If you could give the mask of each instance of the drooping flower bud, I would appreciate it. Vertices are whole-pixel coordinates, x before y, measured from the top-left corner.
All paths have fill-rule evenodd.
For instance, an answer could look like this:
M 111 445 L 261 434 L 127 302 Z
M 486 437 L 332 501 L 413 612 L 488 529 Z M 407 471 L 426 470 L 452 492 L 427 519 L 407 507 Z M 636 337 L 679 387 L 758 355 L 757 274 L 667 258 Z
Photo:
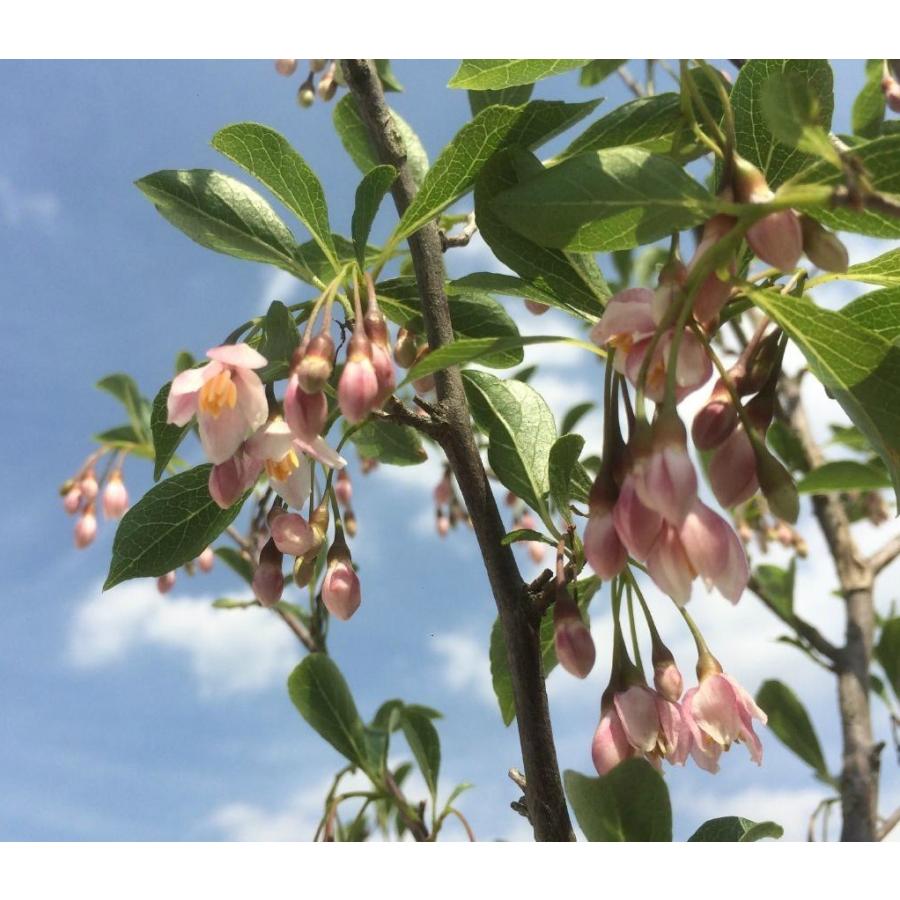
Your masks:
M 838 237 L 815 220 L 808 216 L 800 216 L 804 252 L 810 261 L 822 270 L 829 272 L 845 272 L 849 264 L 849 255 L 846 247 Z
M 346 468 L 339 471 L 335 483 L 334 488 L 335 496 L 339 504 L 343 507 L 349 507 L 352 497 L 352 483 Z
M 549 307 L 545 304 L 538 301 L 526 298 L 524 304 L 527 310 L 532 314 L 536 316 L 542 315 L 548 311 Z
M 705 327 L 714 323 L 731 293 L 732 288 L 728 276 L 735 274 L 735 263 L 733 257 L 724 266 L 724 272 L 717 269 L 708 275 L 695 293 L 692 310 L 695 318 Z M 702 257 L 730 231 L 736 220 L 729 216 L 720 214 L 711 218 L 705 223 L 701 239 L 688 266 L 688 272 L 692 271 Z
M 120 470 L 116 469 L 112 471 L 104 488 L 102 502 L 104 515 L 107 520 L 119 519 L 128 508 L 128 494 L 121 478 Z
M 596 650 L 592 636 L 568 590 L 564 584 L 557 584 L 556 589 L 556 596 L 553 613 L 554 627 L 554 645 L 558 661 L 566 671 L 578 678 L 585 679 L 592 669 L 596 658 Z
M 204 573 L 208 573 L 213 569 L 215 560 L 215 555 L 212 547 L 207 546 L 196 559 L 197 568 Z
M 294 74 L 297 68 L 297 59 L 277 59 L 275 62 L 275 68 L 278 74 L 287 77 L 289 77 Z
M 261 605 L 265 607 L 272 607 L 280 601 L 284 588 L 284 577 L 282 572 L 283 554 L 276 544 L 273 538 L 270 538 L 263 547 L 260 553 L 259 562 L 253 575 L 252 584 L 253 591 Z
M 708 472 L 709 483 L 718 502 L 725 508 L 730 508 L 744 502 L 754 495 L 758 489 L 756 458 L 751 442 L 742 425 L 738 425 L 727 439 L 715 449 L 709 461 Z
M 350 538 L 354 538 L 358 532 L 358 521 L 353 509 L 348 507 L 344 512 L 343 519 L 344 528 L 346 533 Z
M 613 512 L 613 520 L 617 534 L 630 555 L 642 562 L 646 560 L 662 526 L 662 517 L 657 511 L 648 507 L 640 500 L 635 489 L 633 476 L 629 473 L 623 481 Z
M 297 94 L 297 101 L 300 106 L 304 108 L 308 108 L 312 106 L 315 100 L 315 92 L 311 80 L 307 79 L 300 87 Z
M 333 362 L 335 351 L 334 342 L 330 334 L 326 332 L 319 332 L 309 343 L 294 369 L 297 376 L 299 386 L 305 393 L 314 395 L 323 391 L 333 371 Z
M 450 504 L 453 495 L 449 472 L 446 471 L 435 487 L 433 493 L 434 502 L 436 506 L 445 506 Z
M 730 602 L 737 604 L 749 580 L 749 567 L 744 549 L 735 531 L 724 519 L 697 498 L 678 534 L 691 566 L 704 581 L 708 589 L 714 586 Z
M 361 593 L 359 579 L 353 568 L 349 551 L 339 528 L 328 554 L 328 565 L 322 587 L 322 601 L 330 613 L 339 619 L 347 621 L 361 605 Z
M 413 365 L 416 359 L 417 351 L 417 343 L 415 335 L 404 328 L 400 328 L 397 334 L 397 338 L 394 345 L 393 355 L 396 363 L 400 368 L 407 369 Z
M 318 96 L 324 101 L 330 101 L 335 95 L 337 88 L 337 84 L 335 80 L 332 66 L 332 71 L 324 73 L 321 77 L 317 87 Z
M 295 513 L 281 513 L 270 522 L 270 531 L 272 539 L 281 553 L 298 557 L 305 555 L 316 545 L 318 536 L 303 517 Z
M 885 75 L 881 83 L 882 90 L 888 107 L 895 113 L 900 113 L 900 83 L 890 75 Z
M 338 401 L 342 413 L 349 423 L 356 424 L 366 418 L 374 407 L 379 391 L 377 376 L 373 365 L 371 343 L 361 328 L 357 327 L 349 342 L 347 360 L 341 375 L 338 387 Z
M 74 538 L 75 544 L 78 549 L 83 549 L 90 545 L 96 537 L 97 529 L 97 523 L 93 504 L 89 504 L 77 522 L 74 531 Z
M 300 387 L 299 378 L 296 374 L 289 378 L 285 391 L 283 403 L 285 419 L 294 436 L 305 443 L 312 444 L 322 433 L 328 416 L 328 403 L 324 392 L 308 393 Z
M 324 70 L 327 64 L 327 59 L 309 59 L 310 70 L 315 73 L 320 72 Z
M 707 402 L 695 415 L 692 425 L 692 440 L 699 451 L 711 450 L 721 445 L 730 435 L 738 424 L 738 414 L 730 394 L 723 381 L 719 379 L 716 383 Z
M 70 515 L 75 514 L 80 508 L 82 497 L 82 493 L 79 486 L 75 484 L 64 494 L 63 504 L 64 510 Z
M 434 390 L 436 384 L 434 374 L 428 374 L 414 380 L 412 383 L 417 394 L 425 394 Z M 427 357 L 430 352 L 428 345 L 424 345 L 418 349 L 413 365 L 417 364 Z
M 165 595 L 172 589 L 176 581 L 176 571 L 171 571 L 157 578 L 157 589 L 160 594 Z
M 78 486 L 80 489 L 82 496 L 86 502 L 91 502 L 96 499 L 99 491 L 99 486 L 96 478 L 93 469 L 90 469 L 79 482 Z
M 443 538 L 449 533 L 450 527 L 450 518 L 439 510 L 436 516 L 436 529 L 439 536 Z
M 396 376 L 394 366 L 389 348 L 380 344 L 372 342 L 372 364 L 375 372 L 378 389 L 374 403 L 374 408 L 380 409 L 396 389 Z
M 583 535 L 583 543 L 585 559 L 599 578 L 609 580 L 622 571 L 627 562 L 628 553 L 615 527 L 613 513 L 617 498 L 617 492 L 608 466 L 602 466 L 594 482 L 590 493 L 588 522 Z
M 683 678 L 673 657 L 668 660 L 657 663 L 654 659 L 654 685 L 659 693 L 668 700 L 672 702 L 678 702 L 683 693 Z
M 684 606 L 690 598 L 692 590 L 692 583 L 696 575 L 681 540 L 678 528 L 664 521 L 659 535 L 647 559 L 647 570 L 655 584 L 679 606 Z
M 264 465 L 240 448 L 232 457 L 220 464 L 213 466 L 210 472 L 208 487 L 211 498 L 223 509 L 227 509 L 234 505 L 256 481 Z

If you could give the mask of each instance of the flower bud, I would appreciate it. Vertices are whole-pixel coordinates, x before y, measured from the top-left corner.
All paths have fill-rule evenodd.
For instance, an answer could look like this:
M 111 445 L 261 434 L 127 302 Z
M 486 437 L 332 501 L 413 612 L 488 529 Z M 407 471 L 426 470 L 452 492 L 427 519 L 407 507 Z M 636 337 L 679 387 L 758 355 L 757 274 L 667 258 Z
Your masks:
M 542 541 L 528 541 L 526 544 L 528 554 L 533 563 L 538 564 L 544 559 L 546 553 L 547 547 Z
M 892 111 L 896 113 L 900 112 L 900 83 L 888 74 L 882 80 L 881 85 L 887 105 Z
M 121 517 L 128 508 L 128 496 L 127 491 L 122 481 L 119 470 L 114 470 L 110 475 L 105 486 L 102 499 L 104 515 L 107 520 L 117 519 Z
M 311 340 L 295 369 L 300 388 L 307 394 L 317 394 L 323 391 L 333 371 L 333 362 L 335 350 L 333 338 L 326 332 L 321 332 Z
M 345 531 L 349 537 L 354 538 L 358 532 L 358 521 L 353 510 L 351 508 L 347 508 L 343 517 L 343 523 Z
M 450 527 L 450 520 L 447 515 L 439 511 L 438 512 L 436 518 L 436 529 L 439 536 L 443 538 L 449 533 Z
M 352 484 L 349 474 L 345 468 L 338 472 L 334 487 L 335 495 L 338 502 L 342 507 L 346 507 L 350 505 L 352 497 Z
M 176 581 L 176 575 L 175 571 L 171 571 L 157 578 L 157 589 L 159 593 L 163 595 L 168 593 L 172 588 Z
M 300 106 L 304 108 L 308 108 L 312 106 L 315 100 L 315 93 L 313 88 L 309 81 L 303 83 L 299 89 L 297 95 L 297 101 Z
M 710 273 L 699 287 L 694 298 L 692 310 L 697 321 L 706 326 L 713 324 L 731 293 L 731 285 L 728 276 L 735 274 L 735 263 L 733 257 L 724 266 L 724 272 L 718 270 Z M 731 230 L 736 220 L 729 216 L 720 214 L 713 217 L 705 223 L 701 239 L 688 266 L 688 271 L 692 270 L 703 256 Z
M 315 73 L 317 73 L 324 70 L 327 64 L 327 59 L 313 59 L 309 60 L 310 70 Z
M 658 663 L 654 659 L 654 685 L 659 693 L 668 700 L 672 702 L 678 702 L 683 693 L 683 678 L 673 658 L 662 660 Z
M 416 379 L 412 382 L 414 389 L 419 395 L 431 392 L 435 389 L 435 381 L 434 374 L 429 374 Z M 418 351 L 415 358 L 414 364 L 420 363 L 431 351 L 427 345 L 423 345 Z
M 293 375 L 289 378 L 285 391 L 283 403 L 285 419 L 294 436 L 306 443 L 312 443 L 321 435 L 326 423 L 328 412 L 328 403 L 324 392 L 308 393 L 300 387 L 298 375 Z
M 372 349 L 372 364 L 375 372 L 378 389 L 375 400 L 375 408 L 380 409 L 396 388 L 396 377 L 393 363 L 389 349 L 386 345 L 382 345 L 373 341 L 371 345 Z
M 809 216 L 801 216 L 800 221 L 803 239 L 803 250 L 810 261 L 819 268 L 828 272 L 846 272 L 849 264 L 849 255 L 846 247 L 838 237 Z
M 81 491 L 83 497 L 86 502 L 91 502 L 97 497 L 99 490 L 99 486 L 94 473 L 93 469 L 90 469 L 80 481 L 78 485 Z
M 208 487 L 211 498 L 223 509 L 227 509 L 234 505 L 256 481 L 262 468 L 262 463 L 249 456 L 244 450 L 239 450 L 234 456 L 222 463 L 213 466 L 210 472 Z
M 371 343 L 362 330 L 358 327 L 349 341 L 347 361 L 341 374 L 338 389 L 338 401 L 342 413 L 349 423 L 355 424 L 365 419 L 372 409 L 379 392 L 377 377 L 372 361 Z
M 93 504 L 89 504 L 77 523 L 74 530 L 74 536 L 75 544 L 78 549 L 83 549 L 92 543 L 96 536 L 97 530 L 97 523 Z
M 747 241 L 758 258 L 784 272 L 789 272 L 795 268 L 803 251 L 803 242 L 802 233 L 797 215 L 791 210 L 781 210 L 769 214 L 751 226 L 746 233 Z
M 265 607 L 272 607 L 280 601 L 284 588 L 284 579 L 282 571 L 283 554 L 278 548 L 274 539 L 270 538 L 261 550 L 259 561 L 253 576 L 252 583 L 253 591 L 261 605 Z
M 322 587 L 322 601 L 331 614 L 344 621 L 348 620 L 360 606 L 361 596 L 359 579 L 353 568 L 349 552 L 342 537 L 337 535 L 328 554 L 328 565 Z
M 80 508 L 82 497 L 81 489 L 77 485 L 73 485 L 67 492 L 64 497 L 63 502 L 64 510 L 71 515 L 75 514 Z
M 314 548 L 318 542 L 318 536 L 303 517 L 295 513 L 281 513 L 273 519 L 270 525 L 270 534 L 276 546 L 281 553 L 299 557 L 304 555 Z
M 617 534 L 630 555 L 641 562 L 646 560 L 662 526 L 662 518 L 659 512 L 644 505 L 639 498 L 635 489 L 633 477 L 629 474 L 625 477 L 613 511 L 613 520 Z
M 445 472 L 434 489 L 433 495 L 435 506 L 445 506 L 450 504 L 452 497 L 452 488 L 449 473 Z
M 330 101 L 336 93 L 337 87 L 333 74 L 327 73 L 320 78 L 317 90 L 318 96 L 324 101 Z
M 744 502 L 754 495 L 760 486 L 757 479 L 756 459 L 752 444 L 742 425 L 738 425 L 725 442 L 715 449 L 709 461 L 708 474 L 710 485 L 717 500 L 723 507 L 730 508 Z
M 532 314 L 536 316 L 542 315 L 548 311 L 549 306 L 538 301 L 526 298 L 524 304 L 527 310 Z
M 214 568 L 215 555 L 212 547 L 207 546 L 196 559 L 196 564 L 200 571 L 204 573 L 208 573 Z
M 295 558 L 293 569 L 293 579 L 298 588 L 307 588 L 315 573 L 316 564 L 318 556 L 318 552 L 302 557 Z
M 577 607 L 565 585 L 559 584 L 556 588 L 556 598 L 553 611 L 554 627 L 554 645 L 558 661 L 565 670 L 576 677 L 583 679 L 587 677 L 594 665 L 596 657 L 596 650 L 590 630 L 584 622 Z
M 778 518 L 792 524 L 796 522 L 799 514 L 799 495 L 793 479 L 787 470 L 763 444 L 759 439 L 753 443 L 756 456 L 756 468 L 759 485 L 772 513 Z
M 293 59 L 279 59 L 275 61 L 275 68 L 278 74 L 287 77 L 289 77 L 294 74 L 297 68 L 297 60 Z
M 650 552 L 647 562 L 647 570 L 655 584 L 679 606 L 684 606 L 690 598 L 692 590 L 692 583 L 696 573 L 692 566 L 679 536 L 678 529 L 664 521 L 658 538 Z
M 731 397 L 723 381 L 719 379 L 706 403 L 695 415 L 692 425 L 692 440 L 699 451 L 711 450 L 721 445 L 730 435 L 738 424 L 738 414 Z
M 399 328 L 393 351 L 394 360 L 400 368 L 407 369 L 411 367 L 416 360 L 417 348 L 416 336 L 404 328 Z

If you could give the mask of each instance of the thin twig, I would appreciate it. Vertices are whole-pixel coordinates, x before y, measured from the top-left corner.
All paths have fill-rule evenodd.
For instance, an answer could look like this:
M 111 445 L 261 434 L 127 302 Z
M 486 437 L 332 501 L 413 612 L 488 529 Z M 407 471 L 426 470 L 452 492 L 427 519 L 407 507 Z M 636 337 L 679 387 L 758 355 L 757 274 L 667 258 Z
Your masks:
M 443 251 L 446 252 L 448 249 L 467 246 L 477 231 L 477 226 L 474 211 L 468 215 L 464 228 L 458 233 L 453 235 L 449 235 L 443 230 L 440 231 L 440 237 Z
M 877 575 L 900 555 L 900 533 L 890 539 L 887 543 L 869 557 L 868 564 L 871 568 L 874 574 Z
M 645 96 L 645 91 L 636 79 L 631 74 L 625 65 L 618 67 L 617 72 L 620 78 L 626 86 L 637 98 L 641 98 Z

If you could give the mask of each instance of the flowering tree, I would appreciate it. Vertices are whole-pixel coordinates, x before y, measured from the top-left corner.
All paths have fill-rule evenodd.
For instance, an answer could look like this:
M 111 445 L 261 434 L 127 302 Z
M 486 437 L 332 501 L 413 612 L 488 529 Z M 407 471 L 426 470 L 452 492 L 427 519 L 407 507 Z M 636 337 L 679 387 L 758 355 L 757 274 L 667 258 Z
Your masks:
M 767 725 L 823 782 L 823 809 L 840 802 L 843 840 L 880 840 L 900 815 L 879 816 L 878 769 L 883 744 L 873 732 L 870 704 L 900 697 L 900 617 L 875 612 L 874 580 L 900 553 L 900 537 L 865 557 L 855 544 L 852 522 L 887 520 L 885 489 L 900 490 L 900 250 L 852 266 L 835 230 L 894 240 L 900 236 L 900 134 L 885 110 L 900 111 L 897 62 L 869 61 L 865 86 L 852 108 L 853 135 L 833 134 L 832 69 L 823 60 L 735 61 L 727 73 L 698 62 L 647 62 L 647 84 L 637 82 L 620 60 L 464 60 L 448 86 L 469 91 L 472 117 L 430 165 L 412 128 L 386 105 L 385 91 L 400 89 L 386 60 L 313 60 L 297 95 L 301 106 L 336 97 L 334 125 L 361 175 L 348 239 L 331 231 L 324 188 L 298 152 L 277 132 L 252 122 L 226 126 L 213 137 L 213 147 L 264 185 L 311 235 L 301 244 L 263 196 L 237 179 L 208 170 L 159 171 L 136 183 L 166 219 L 204 247 L 285 270 L 318 290 L 317 298 L 289 307 L 275 301 L 266 314 L 240 324 L 200 362 L 182 353 L 173 378 L 149 402 L 125 374 L 100 381 L 125 406 L 129 421 L 98 436 L 99 445 L 62 489 L 79 548 L 91 543 L 97 531 L 96 503 L 118 524 L 106 587 L 151 575 L 165 594 L 179 569 L 209 571 L 216 557 L 251 587 L 256 599 L 219 606 L 262 605 L 280 617 L 308 652 L 287 680 L 291 699 L 311 727 L 347 759 L 326 799 L 317 838 L 359 841 L 374 830 L 433 841 L 450 815 L 469 825 L 454 804 L 464 785 L 440 796 L 437 711 L 392 699 L 364 722 L 326 642 L 333 620 L 349 621 L 363 598 L 347 539 L 357 532 L 344 453 L 354 444 L 367 470 L 443 454 L 446 472 L 434 490 L 438 534 L 464 522 L 473 529 L 499 612 L 490 645 L 494 685 L 504 722 L 517 724 L 525 773 L 510 773 L 525 795 L 512 806 L 530 821 L 538 840 L 572 840 L 569 807 L 590 840 L 671 840 L 671 816 L 662 763 L 718 771 L 722 752 L 741 742 L 758 765 L 764 754 L 756 723 Z M 789 630 L 789 641 L 835 677 L 844 739 L 840 771 L 831 768 L 801 701 L 782 681 L 766 681 L 755 699 L 727 672 L 686 609 L 698 579 L 733 604 L 754 594 Z M 588 608 L 607 602 L 613 611 L 614 632 L 599 723 L 584 723 L 598 777 L 558 770 L 544 680 L 556 665 L 583 679 L 597 663 Z M 807 496 L 834 563 L 846 617 L 845 641 L 837 646 L 793 610 L 794 568 L 750 563 L 751 545 L 775 540 L 802 558 L 807 543 L 795 529 L 802 494 Z M 548 341 L 596 366 L 603 441 L 576 430 L 592 403 L 571 408 L 560 427 L 523 369 L 505 378 L 490 372 L 519 366 L 525 345 Z M 583 127 L 599 103 L 530 100 L 533 82 L 577 67 L 587 90 L 618 71 L 636 98 Z M 649 579 L 677 606 L 697 645 L 696 684 L 687 686 L 641 589 Z M 854 424 L 833 429 L 846 459 L 826 462 L 800 398 L 803 379 L 818 379 Z M 522 337 L 496 297 L 521 298 L 535 316 L 554 306 L 583 326 L 586 338 Z M 442 256 L 477 231 L 511 275 L 479 272 L 448 281 Z M 700 825 L 694 840 L 750 840 L 781 835 L 778 824 L 725 816 Z M 127 455 L 151 459 L 158 484 L 129 509 L 120 470 Z M 880 287 L 836 311 L 816 304 L 816 287 L 838 278 Z M 551 546 L 556 563 L 529 584 L 523 580 L 512 548 L 523 543 L 538 561 Z M 399 218 L 384 247 L 370 246 L 372 220 L 389 192 Z M 557 156 L 541 162 L 532 152 L 560 132 L 578 126 L 579 134 Z M 209 463 L 187 469 L 175 453 L 193 432 Z M 426 799 L 407 797 L 403 784 L 415 765 L 429 790 Z M 402 734 L 414 762 L 391 768 L 387 750 Z M 680 403 L 699 390 L 707 401 L 688 423 Z M 342 791 L 345 774 L 363 772 L 369 787 Z M 790 346 L 806 359 L 797 372 L 782 364 Z M 668 92 L 653 91 L 654 71 L 672 82 Z M 700 498 L 704 480 L 718 503 L 718 513 Z M 472 213 L 446 212 L 471 193 Z M 298 61 L 278 60 L 278 73 L 293 76 Z M 642 621 L 649 639 L 649 666 L 641 652 Z M 511 522 L 494 498 L 502 486 Z

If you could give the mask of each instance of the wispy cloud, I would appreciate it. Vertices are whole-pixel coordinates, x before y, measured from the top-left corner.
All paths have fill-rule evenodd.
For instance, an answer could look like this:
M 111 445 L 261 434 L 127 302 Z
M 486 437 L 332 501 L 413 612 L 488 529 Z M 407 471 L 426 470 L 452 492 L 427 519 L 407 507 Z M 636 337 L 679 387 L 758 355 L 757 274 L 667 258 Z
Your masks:
M 297 660 L 295 641 L 276 617 L 263 609 L 223 610 L 211 608 L 212 598 L 193 596 L 160 596 L 151 580 L 126 584 L 103 594 L 98 583 L 91 589 L 77 609 L 70 628 L 67 659 L 79 669 L 99 669 L 123 663 L 133 652 L 147 647 L 180 653 L 186 660 L 193 674 L 199 694 L 203 697 L 219 697 L 260 691 L 283 683 L 285 675 Z
M 0 222 L 11 228 L 34 226 L 45 229 L 53 225 L 59 217 L 61 206 L 58 195 L 46 190 L 31 190 L 21 187 L 5 176 L 0 175 Z
M 464 632 L 450 632 L 436 637 L 429 647 L 439 660 L 439 678 L 453 692 L 473 696 L 492 708 L 496 708 L 496 700 L 493 689 L 486 640 L 477 640 L 471 634 Z
M 287 304 L 298 302 L 302 299 L 304 292 L 308 294 L 311 289 L 289 273 L 280 269 L 272 268 L 263 271 L 261 287 L 258 304 L 258 315 L 266 312 L 273 301 L 278 300 Z

